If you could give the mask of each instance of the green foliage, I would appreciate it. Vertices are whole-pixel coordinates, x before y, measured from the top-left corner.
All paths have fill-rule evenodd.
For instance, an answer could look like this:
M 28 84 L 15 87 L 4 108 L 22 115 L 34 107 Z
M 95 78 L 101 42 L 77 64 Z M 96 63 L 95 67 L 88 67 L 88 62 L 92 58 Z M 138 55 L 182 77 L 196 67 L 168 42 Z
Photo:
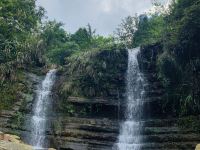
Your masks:
M 71 55 L 76 51 L 79 50 L 79 46 L 76 43 L 72 42 L 66 42 L 66 43 L 62 45 L 58 48 L 51 49 L 47 54 L 47 58 L 48 57 L 50 62 L 55 64 L 64 65 L 65 63 L 65 58 L 70 56 Z
M 114 39 L 111 37 L 105 37 L 97 35 L 98 36 L 94 36 L 92 39 L 91 46 L 92 48 L 107 49 L 111 49 L 112 46 L 114 46 Z
M 127 47 L 137 47 L 141 45 L 145 45 L 157 43 L 157 42 L 161 41 L 164 33 L 165 24 L 164 17 L 163 15 L 155 14 L 150 15 L 152 16 L 148 16 L 145 14 L 138 16 L 137 15 L 133 17 L 129 16 L 124 19 L 117 29 L 116 33 L 121 42 L 126 44 Z
M 54 20 L 55 21 L 50 21 L 46 22 L 43 28 L 42 37 L 43 37 L 46 49 L 46 53 L 45 55 L 47 59 L 46 58 L 46 62 L 51 64 L 52 63 L 60 65 L 63 65 L 65 57 L 69 56 L 75 48 L 75 50 L 77 46 L 73 43 L 68 42 L 69 40 L 69 38 L 66 32 L 62 27 L 63 27 L 63 24 Z
M 48 21 L 44 24 L 40 21 L 44 15 L 44 9 L 36 6 L 35 0 L 1 0 L 0 3 L 0 99 L 0 109 L 8 109 L 20 96 L 20 92 L 27 89 L 23 82 L 23 77 L 19 71 L 21 69 L 28 69 L 32 66 L 42 66 L 46 64 L 51 63 L 63 66 L 64 76 L 60 91 L 61 95 L 65 98 L 70 95 L 90 97 L 99 96 L 111 96 L 111 89 L 117 89 L 119 84 L 123 84 L 121 75 L 125 72 L 125 67 L 120 64 L 126 64 L 125 60 L 126 56 L 123 50 L 127 47 L 134 47 L 144 45 L 150 45 L 158 43 L 163 46 L 162 52 L 158 54 L 156 63 L 158 74 L 166 90 L 166 95 L 167 99 L 165 105 L 166 107 L 173 108 L 173 112 L 177 112 L 182 115 L 197 114 L 200 112 L 200 54 L 199 50 L 200 44 L 200 0 L 177 0 L 173 2 L 166 14 L 159 12 L 150 15 L 130 16 L 124 19 L 117 30 L 117 34 L 120 41 L 116 41 L 113 37 L 105 37 L 97 35 L 90 25 L 78 29 L 74 34 L 70 34 L 65 31 L 62 23 L 54 21 Z M 73 111 L 70 105 L 66 110 Z
M 15 81 L 10 81 L 4 82 L 4 83 L 0 85 L 0 92 L 1 90 L 0 97 L 0 110 L 3 109 L 8 109 L 12 108 L 12 106 L 20 97 L 18 92 L 20 91 L 22 92 L 24 91 L 25 93 L 27 89 L 25 83 L 23 82 L 24 80 L 24 76 L 22 72 L 20 71 L 19 70 L 16 74 L 15 79 Z
M 11 128 L 14 129 L 20 129 L 23 125 L 25 117 L 23 113 L 19 112 L 15 112 L 17 113 L 11 118 Z
M 200 78 L 199 74 L 200 72 L 200 66 L 199 61 L 200 55 L 199 51 L 200 43 L 200 22 L 198 14 L 200 13 L 200 0 L 194 0 L 188 1 L 186 0 L 181 0 L 183 1 L 178 1 L 173 4 L 170 13 L 166 18 L 167 24 L 167 30 L 166 39 L 164 43 L 165 47 L 164 48 L 171 53 L 170 57 L 174 59 L 181 73 L 181 77 L 172 71 L 174 76 L 181 81 L 177 83 L 170 86 L 171 88 L 178 87 L 173 91 L 177 95 L 176 101 L 180 101 L 180 105 L 176 107 L 179 109 L 179 114 L 183 115 L 194 114 L 198 114 L 200 111 L 200 104 L 199 100 L 200 96 L 200 86 L 199 82 Z M 166 76 L 161 79 L 166 80 Z
M 0 3 L 0 55 L 1 53 L 0 62 L 0 78 L 3 82 L 6 78 L 13 79 L 15 75 L 15 70 L 23 66 L 25 62 L 29 62 L 31 57 L 30 54 L 31 53 L 36 56 L 38 53 L 37 48 L 35 51 L 32 49 L 28 49 L 34 45 L 40 45 L 38 40 L 35 42 L 32 41 L 37 39 L 39 38 L 35 34 L 38 30 L 37 26 L 41 21 L 41 19 L 45 11 L 41 8 L 36 9 L 35 0 L 29 0 L 25 1 L 17 0 L 2 0 Z
M 77 31 L 73 34 L 71 36 L 71 40 L 75 42 L 83 49 L 88 48 L 90 46 L 92 38 L 92 35 L 90 34 L 86 28 L 79 28 L 78 31 Z
M 36 65 L 41 66 L 44 64 L 43 53 L 44 55 L 44 43 L 41 36 L 41 32 L 40 28 L 41 24 L 41 20 L 44 15 L 44 9 L 40 7 L 36 7 L 35 0 L 1 0 L 0 3 L 0 91 L 1 89 L 0 96 L 0 109 L 7 109 L 11 108 L 14 103 L 21 98 L 19 93 L 25 91 L 25 86 L 23 82 L 24 81 L 23 76 L 20 69 L 28 69 L 32 66 Z
M 68 95 L 88 97 L 103 96 L 110 96 L 111 94 L 110 90 L 118 88 L 119 84 L 123 84 L 123 75 L 125 72 L 126 68 L 127 67 L 122 65 L 126 63 L 126 59 L 127 55 L 126 50 L 101 50 L 97 49 L 95 50 L 87 51 L 76 53 L 65 60 L 67 65 L 66 65 L 63 71 L 65 72 L 63 76 L 62 82 L 60 86 L 61 91 L 60 92 L 61 95 L 66 98 L 67 96 Z M 117 66 L 116 64 L 117 61 Z
M 159 76 L 163 83 L 166 88 L 167 102 L 167 107 L 173 106 L 179 115 L 184 115 L 199 114 L 200 110 L 200 104 L 199 100 L 200 96 L 200 86 L 199 82 L 200 78 L 200 55 L 199 51 L 200 43 L 200 22 L 198 14 L 200 13 L 200 0 L 193 0 L 189 1 L 185 0 L 178 0 L 171 5 L 170 9 L 170 13 L 164 16 L 165 26 L 165 33 L 161 41 L 164 46 L 163 49 L 163 54 L 160 55 L 157 62 Z
M 42 35 L 43 38 L 46 44 L 46 47 L 48 51 L 55 48 L 59 48 L 63 44 L 68 41 L 68 36 L 66 32 L 62 27 L 63 27 L 63 24 L 59 22 L 57 22 L 54 20 L 55 21 L 50 21 L 46 22 L 42 30 L 43 30 Z
M 115 44 L 113 38 L 111 37 L 105 37 L 97 35 L 95 35 L 95 30 L 94 32 L 89 24 L 87 27 L 80 28 L 73 34 L 67 34 L 63 28 L 62 29 L 63 25 L 62 23 L 58 23 L 55 21 L 48 21 L 43 28 L 43 33 L 42 35 L 45 41 L 47 49 L 46 56 L 49 63 L 54 63 L 60 65 L 64 65 L 65 63 L 65 58 L 69 57 L 73 54 L 77 54 L 82 52 L 85 51 L 90 51 L 94 49 L 111 49 L 115 47 L 119 46 L 119 44 Z
M 45 65 L 54 64 L 65 66 L 67 60 L 68 60 L 74 56 L 82 55 L 82 52 L 93 51 L 99 51 L 99 49 L 111 49 L 124 47 L 121 45 L 115 44 L 113 38 L 111 37 L 106 38 L 95 34 L 95 30 L 92 30 L 91 26 L 88 23 L 88 26 L 80 28 L 73 34 L 68 34 L 64 29 L 62 23 L 54 21 L 48 21 L 42 24 L 41 19 L 43 18 L 45 11 L 43 8 L 36 6 L 36 0 L 1 0 L 0 3 L 0 91 L 1 89 L 0 98 L 0 109 L 9 109 L 20 97 L 24 87 L 26 87 L 18 76 L 18 70 L 35 70 L 36 73 L 41 72 L 36 69 L 31 68 L 42 67 Z
M 169 25 L 169 42 L 175 44 L 175 49 L 173 49 L 178 61 L 184 66 L 191 60 L 194 59 L 199 58 L 200 54 L 199 53 L 199 47 L 200 37 L 199 33 L 200 29 L 200 20 L 198 16 L 200 12 L 200 1 L 198 0 L 190 0 L 192 1 L 182 0 L 184 1 L 179 1 L 175 3 L 173 7 L 170 15 L 168 19 Z
M 137 31 L 134 33 L 133 42 L 133 47 L 137 47 L 141 45 L 155 44 L 156 43 L 161 41 L 164 33 L 165 24 L 164 19 L 164 17 L 160 15 L 156 15 L 156 14 L 149 17 L 148 17 L 145 15 L 143 15 L 139 16 L 139 22 L 137 27 Z
M 200 100 L 199 102 L 200 94 L 200 54 L 199 50 L 200 44 L 200 20 L 199 16 L 200 12 L 200 0 L 177 0 L 172 2 L 172 3 L 168 10 L 163 11 L 164 7 L 156 2 L 156 7 L 158 8 L 154 14 L 148 15 L 142 15 L 134 17 L 128 17 L 122 21 L 121 27 L 118 33 L 128 33 L 128 38 L 124 38 L 124 34 L 118 34 L 118 35 L 122 42 L 131 40 L 131 47 L 135 47 L 149 45 L 162 45 L 162 47 L 157 55 L 156 62 L 156 68 L 159 79 L 161 80 L 166 91 L 165 96 L 166 100 L 162 107 L 168 110 L 180 115 L 199 114 L 200 110 Z

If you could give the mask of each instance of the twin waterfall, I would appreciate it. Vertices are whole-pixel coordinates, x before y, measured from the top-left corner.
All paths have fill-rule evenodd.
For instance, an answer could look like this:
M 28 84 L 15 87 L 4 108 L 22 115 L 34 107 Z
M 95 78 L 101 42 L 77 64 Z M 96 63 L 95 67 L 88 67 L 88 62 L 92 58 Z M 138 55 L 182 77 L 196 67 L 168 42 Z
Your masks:
M 140 49 L 136 48 L 137 49 L 132 49 L 128 50 L 128 66 L 126 78 L 126 104 L 125 121 L 121 125 L 120 134 L 118 138 L 118 143 L 115 144 L 115 148 L 113 147 L 114 150 L 139 150 L 141 149 L 140 145 L 142 141 L 140 134 L 142 128 L 142 124 L 138 122 L 141 117 L 143 111 L 142 102 L 145 94 L 144 87 L 144 80 L 143 75 L 140 71 L 138 62 L 137 57 L 139 53 Z M 53 86 L 56 74 L 56 69 L 50 70 L 47 74 L 40 87 L 38 87 L 35 104 L 34 106 L 33 113 L 34 113 L 31 119 L 31 137 L 28 142 L 33 145 L 37 149 L 45 147 L 45 132 L 47 129 L 47 115 L 52 105 L 51 96 L 50 98 L 52 86 Z
M 50 96 L 52 87 L 53 86 L 56 74 L 56 70 L 54 69 L 48 72 L 45 78 L 40 86 L 37 90 L 36 97 L 35 105 L 33 107 L 33 115 L 31 119 L 31 136 L 29 140 L 30 144 L 34 146 L 37 149 L 39 149 L 45 146 L 45 134 L 47 123 L 47 117 L 46 119 L 50 106 L 51 108 L 51 100 Z
M 137 57 L 140 50 L 140 48 L 135 48 L 137 49 L 132 49 L 128 50 L 128 66 L 126 80 L 126 108 L 125 121 L 121 126 L 120 134 L 118 138 L 117 149 L 120 150 L 140 150 L 140 144 L 142 141 L 141 136 L 139 136 L 140 131 L 141 133 L 142 124 L 137 121 L 141 118 L 141 117 L 143 109 L 142 108 L 142 102 L 145 93 L 143 85 L 144 85 L 144 80 L 143 75 L 140 71 L 138 62 Z

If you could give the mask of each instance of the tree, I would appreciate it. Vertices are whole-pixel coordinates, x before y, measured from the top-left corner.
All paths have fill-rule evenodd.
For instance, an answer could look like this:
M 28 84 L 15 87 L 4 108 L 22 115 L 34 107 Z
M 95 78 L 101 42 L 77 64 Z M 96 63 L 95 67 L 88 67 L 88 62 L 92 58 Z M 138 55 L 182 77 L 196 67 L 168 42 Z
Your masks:
M 89 47 L 91 43 L 92 39 L 92 34 L 90 26 L 89 25 L 89 30 L 88 30 L 85 28 L 79 28 L 75 33 L 71 35 L 71 40 L 78 44 L 80 47 L 80 48 L 84 49 Z
M 23 66 L 23 62 L 25 62 L 28 58 L 27 59 L 28 47 L 33 43 L 28 43 L 30 42 L 29 37 L 30 37 L 35 34 L 38 30 L 38 24 L 41 23 L 41 20 L 44 14 L 44 9 L 40 7 L 41 8 L 36 8 L 35 0 L 1 0 L 0 3 L 0 52 L 1 56 L 0 61 L 0 78 L 2 82 L 5 78 L 10 78 L 14 77 L 15 71 L 16 68 L 21 67 Z
M 147 15 L 140 15 L 139 18 L 139 22 L 137 28 L 137 30 L 134 35 L 133 40 L 133 47 L 136 47 L 142 45 L 153 44 L 162 41 L 163 35 L 164 35 L 165 25 L 164 17 L 161 15 L 154 14 L 154 15 L 148 17 Z
M 79 50 L 79 46 L 76 43 L 72 42 L 66 42 L 65 44 L 61 45 L 60 46 L 50 50 L 47 54 L 47 56 L 51 63 L 57 64 L 60 65 L 64 65 L 65 63 L 65 58 L 71 56 L 74 52 Z
M 62 27 L 63 27 L 63 23 L 59 22 L 57 22 L 54 20 L 55 21 L 50 21 L 46 22 L 44 26 L 43 27 L 43 31 L 42 36 L 45 41 L 47 49 L 48 50 L 53 48 L 58 47 L 63 44 L 69 40 L 68 36 L 66 32 Z
M 118 36 L 116 37 L 120 39 L 119 40 L 125 44 L 129 47 L 130 47 L 133 42 L 133 38 L 135 33 L 137 29 L 138 23 L 138 19 L 137 15 L 133 17 L 129 16 L 122 20 L 122 22 L 116 30 L 115 34 Z

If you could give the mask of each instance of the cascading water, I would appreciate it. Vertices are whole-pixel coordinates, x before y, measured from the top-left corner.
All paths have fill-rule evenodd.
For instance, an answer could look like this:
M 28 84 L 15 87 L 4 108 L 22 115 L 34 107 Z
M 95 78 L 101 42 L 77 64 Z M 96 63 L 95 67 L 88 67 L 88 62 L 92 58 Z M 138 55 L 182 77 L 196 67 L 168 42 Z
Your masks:
M 142 100 L 144 97 L 144 93 L 145 93 L 143 85 L 144 85 L 144 80 L 143 75 L 140 71 L 138 62 L 137 57 L 140 50 L 140 48 L 135 48 L 137 49 L 132 49 L 128 50 L 128 66 L 126 80 L 126 107 L 125 122 L 121 125 L 120 134 L 118 138 L 117 149 L 120 150 L 140 150 L 140 145 L 142 141 L 141 136 L 139 136 L 140 133 L 142 128 L 142 124 L 138 121 L 141 117 L 143 109 L 142 108 Z
M 48 72 L 40 87 L 38 87 L 36 95 L 36 99 L 35 104 L 33 108 L 33 115 L 31 119 L 31 131 L 30 144 L 34 146 L 37 149 L 41 148 L 45 146 L 45 134 L 47 122 L 47 116 L 49 109 L 51 105 L 51 100 L 50 96 L 52 87 L 53 86 L 56 74 L 56 70 L 54 69 Z

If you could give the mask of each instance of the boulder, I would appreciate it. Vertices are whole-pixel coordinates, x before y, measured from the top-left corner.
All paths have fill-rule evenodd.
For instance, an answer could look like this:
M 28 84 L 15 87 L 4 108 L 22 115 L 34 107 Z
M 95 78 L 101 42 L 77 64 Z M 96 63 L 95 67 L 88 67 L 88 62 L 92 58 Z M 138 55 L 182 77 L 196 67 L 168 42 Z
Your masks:
M 0 131 L 0 150 L 34 150 L 33 146 L 29 145 L 26 144 L 22 142 L 19 136 L 8 134 L 4 134 L 4 133 Z M 50 148 L 47 150 L 55 150 L 57 149 Z
M 196 150 L 200 150 L 200 144 L 198 144 L 195 149 Z

